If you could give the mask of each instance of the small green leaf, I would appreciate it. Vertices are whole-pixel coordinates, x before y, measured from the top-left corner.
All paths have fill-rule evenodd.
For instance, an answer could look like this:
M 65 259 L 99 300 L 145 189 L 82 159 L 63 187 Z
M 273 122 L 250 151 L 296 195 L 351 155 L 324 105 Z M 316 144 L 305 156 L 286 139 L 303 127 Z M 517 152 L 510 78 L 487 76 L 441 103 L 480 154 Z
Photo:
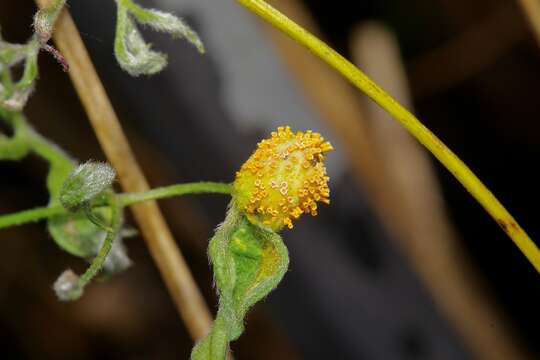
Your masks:
M 96 255 L 96 250 L 104 240 L 106 235 L 105 231 L 91 222 L 83 211 L 55 216 L 48 220 L 48 230 L 55 241 L 62 249 L 75 256 L 87 259 Z M 105 207 L 93 211 L 103 218 L 105 223 L 110 221 L 110 209 Z
M 279 283 L 287 270 L 289 261 L 287 250 L 280 236 L 276 233 L 252 224 L 232 206 L 224 223 L 219 227 L 209 245 L 209 254 L 214 270 L 215 279 L 220 297 L 218 312 L 210 334 L 195 345 L 191 356 L 191 360 L 225 360 L 229 342 L 236 340 L 242 333 L 244 329 L 244 318 L 251 307 L 271 292 Z
M 73 213 L 58 215 L 49 219 L 48 224 L 48 228 L 49 232 L 59 247 L 65 251 L 75 256 L 90 260 L 97 255 L 105 240 L 107 232 L 89 220 L 83 210 Z M 105 260 L 103 267 L 106 273 L 111 274 L 117 273 L 125 270 L 132 264 L 122 240 L 123 236 L 123 232 L 119 231 L 110 251 Z M 93 210 L 95 215 L 100 217 L 102 222 L 108 224 L 111 222 L 112 213 L 110 207 L 101 207 Z
M 37 60 L 39 49 L 39 45 L 34 39 L 25 45 L 13 45 L 0 42 L 0 73 L 2 76 L 3 83 L 0 87 L 0 107 L 10 111 L 21 111 L 24 107 L 33 91 L 36 80 L 38 76 L 38 69 Z M 23 75 L 14 85 L 11 75 L 11 68 L 25 59 Z
M 151 75 L 160 72 L 167 64 L 167 58 L 165 54 L 151 50 L 151 45 L 146 43 L 133 21 L 129 16 L 126 8 L 119 5 L 118 12 L 117 24 L 115 42 L 115 55 L 120 66 L 132 76 L 147 75 Z
M 70 270 L 64 272 L 54 284 L 54 288 L 60 300 L 67 301 L 72 301 L 78 299 L 83 293 L 85 288 L 106 266 L 107 260 L 109 260 L 109 266 L 121 266 L 125 264 L 116 264 L 114 259 L 111 260 L 111 251 L 115 249 L 115 243 L 118 243 L 123 220 L 121 207 L 118 206 L 117 198 L 113 195 L 111 198 L 111 205 L 107 208 L 109 211 L 109 222 L 107 225 L 110 230 L 106 231 L 105 238 L 96 245 L 98 245 L 95 250 L 96 254 L 90 259 L 90 265 L 84 273 L 80 277 Z M 119 247 L 117 245 L 116 250 L 124 251 L 123 246 Z
M 164 69 L 167 64 L 167 56 L 159 52 L 153 51 L 150 44 L 146 43 L 139 31 L 135 22 L 148 26 L 157 31 L 165 32 L 170 34 L 176 38 L 185 38 L 199 50 L 199 52 L 204 53 L 204 46 L 197 33 L 193 30 L 181 19 L 172 14 L 153 9 L 146 9 L 141 7 L 129 0 L 117 0 L 118 11 L 117 14 L 117 24 L 115 40 L 115 55 L 120 66 L 132 76 L 147 75 L 151 75 L 159 72 Z
M 177 38 L 184 38 L 198 49 L 199 53 L 204 53 L 205 51 L 203 43 L 197 33 L 183 20 L 173 14 L 153 9 L 145 9 L 135 4 L 131 3 L 129 7 L 130 13 L 136 20 L 139 23 L 150 27 L 157 31 L 168 33 Z

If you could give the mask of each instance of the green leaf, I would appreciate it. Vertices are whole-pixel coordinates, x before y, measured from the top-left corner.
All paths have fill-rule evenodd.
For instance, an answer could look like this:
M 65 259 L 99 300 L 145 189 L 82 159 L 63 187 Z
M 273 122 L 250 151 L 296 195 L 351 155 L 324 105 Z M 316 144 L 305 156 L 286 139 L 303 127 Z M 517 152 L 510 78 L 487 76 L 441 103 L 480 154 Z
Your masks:
M 167 56 L 159 52 L 153 51 L 150 44 L 146 43 L 139 31 L 136 22 L 142 25 L 148 26 L 157 31 L 165 32 L 170 34 L 176 38 L 184 38 L 192 44 L 202 53 L 204 53 L 204 46 L 197 33 L 193 30 L 181 19 L 172 14 L 153 9 L 146 9 L 141 7 L 129 0 L 117 0 L 118 11 L 117 14 L 117 24 L 115 40 L 115 55 L 120 66 L 132 76 L 147 75 L 151 75 L 159 72 L 164 69 L 167 64 Z
M 91 222 L 83 211 L 59 215 L 52 217 L 48 222 L 48 230 L 55 241 L 62 249 L 75 256 L 88 259 L 96 255 L 96 250 L 105 239 L 106 233 L 103 229 Z M 99 209 L 93 210 L 103 218 L 105 223 L 110 221 L 111 212 L 109 208 L 104 207 Z
M 249 309 L 273 290 L 279 283 L 287 270 L 289 261 L 287 250 L 280 236 L 276 233 L 252 224 L 232 206 L 224 223 L 219 227 L 209 245 L 209 255 L 213 266 L 215 279 L 220 297 L 218 313 L 210 333 L 195 346 L 191 356 L 191 360 L 225 360 L 229 342 L 236 340 L 242 333 L 244 329 L 244 319 Z
M 131 2 L 128 8 L 130 13 L 136 20 L 140 24 L 149 26 L 157 31 L 168 33 L 177 38 L 184 38 L 198 49 L 199 53 L 204 53 L 205 51 L 203 43 L 197 33 L 184 21 L 180 18 L 170 13 L 165 12 L 153 9 L 145 9 Z
M 36 80 L 38 76 L 38 69 L 37 60 L 39 49 L 39 45 L 35 39 L 24 45 L 14 45 L 8 44 L 3 47 L 2 42 L 0 42 L 0 73 L 2 76 L 3 84 L 0 85 L 0 107 L 10 111 L 21 111 L 24 107 L 33 91 Z M 14 85 L 11 75 L 11 68 L 20 62 L 25 59 L 24 70 L 20 79 Z
M 151 50 L 151 45 L 146 43 L 135 24 L 129 16 L 128 11 L 124 6 L 118 5 L 117 25 L 115 39 L 115 55 L 120 66 L 132 76 L 147 75 L 151 75 L 160 72 L 167 64 L 167 58 L 165 54 Z
M 96 255 L 90 260 L 90 265 L 87 269 L 80 277 L 70 270 L 64 271 L 53 286 L 58 298 L 63 301 L 72 301 L 81 297 L 85 288 L 91 281 L 96 276 L 103 270 L 108 258 L 109 258 L 114 247 L 115 242 L 119 241 L 118 237 L 121 231 L 122 221 L 122 211 L 118 204 L 116 196 L 111 196 L 111 205 L 107 208 L 110 217 L 108 225 L 108 230 L 105 237 L 100 243 Z
M 97 255 L 107 236 L 107 232 L 89 220 L 83 210 L 77 212 L 59 215 L 50 218 L 48 222 L 48 229 L 50 234 L 61 249 L 75 256 L 83 258 L 89 261 Z M 123 231 L 118 231 L 111 249 L 104 262 L 103 268 L 107 274 L 112 274 L 117 273 L 125 270 L 132 264 L 122 240 L 123 235 Z M 112 210 L 108 207 L 93 208 L 94 215 L 101 218 L 100 222 L 108 224 L 112 221 Z M 123 221 L 120 219 L 120 228 Z

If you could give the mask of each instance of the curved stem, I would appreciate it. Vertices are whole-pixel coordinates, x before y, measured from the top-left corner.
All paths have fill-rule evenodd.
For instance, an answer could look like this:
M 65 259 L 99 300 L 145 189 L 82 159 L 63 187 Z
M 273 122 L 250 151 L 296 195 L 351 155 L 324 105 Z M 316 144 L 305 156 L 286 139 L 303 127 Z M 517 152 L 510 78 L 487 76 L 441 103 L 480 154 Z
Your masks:
M 107 234 L 99 252 L 83 275 L 81 276 L 78 284 L 80 289 L 83 290 L 86 285 L 94 278 L 102 267 L 120 230 L 122 223 L 122 213 L 121 208 L 118 203 L 118 199 L 113 195 L 111 198 L 111 210 L 112 208 L 111 222 L 108 226 Z
M 118 206 L 122 208 L 128 206 L 146 201 L 155 200 L 190 194 L 212 193 L 227 194 L 231 193 L 231 184 L 212 182 L 198 182 L 196 183 L 190 183 L 173 185 L 154 189 L 147 192 L 133 193 L 129 193 L 117 195 Z M 39 221 L 57 215 L 67 213 L 67 210 L 60 206 L 50 206 L 37 208 L 0 216 L 0 230 L 6 228 Z M 95 207 L 107 206 L 109 204 L 103 203 L 92 205 Z
M 262 0 L 236 0 L 242 5 L 285 33 L 293 39 L 307 48 L 333 68 L 378 104 L 403 126 L 441 162 L 458 180 L 466 189 L 484 208 L 491 215 L 514 242 L 535 268 L 540 273 L 540 252 L 535 244 L 506 209 L 469 168 L 444 144 L 411 113 L 407 110 L 350 62 L 323 42 Z

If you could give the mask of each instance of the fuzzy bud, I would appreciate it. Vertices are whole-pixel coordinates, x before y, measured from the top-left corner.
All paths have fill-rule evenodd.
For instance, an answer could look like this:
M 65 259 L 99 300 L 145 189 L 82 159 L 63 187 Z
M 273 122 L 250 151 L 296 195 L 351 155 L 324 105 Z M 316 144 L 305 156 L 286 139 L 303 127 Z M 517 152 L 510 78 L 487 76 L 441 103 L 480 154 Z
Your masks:
M 53 288 L 59 300 L 64 301 L 71 301 L 79 299 L 82 295 L 83 291 L 79 284 L 79 276 L 71 270 L 69 269 L 64 271 L 55 282 Z
M 67 209 L 72 210 L 76 210 L 89 201 L 109 188 L 115 180 L 116 174 L 113 168 L 109 165 L 105 163 L 93 162 L 88 162 L 79 166 L 68 178 L 63 185 L 60 195 L 60 203 Z
M 51 38 L 55 22 L 64 6 L 67 0 L 55 0 L 46 8 L 42 9 L 38 11 L 34 17 L 34 30 L 38 37 L 41 43 L 46 43 Z

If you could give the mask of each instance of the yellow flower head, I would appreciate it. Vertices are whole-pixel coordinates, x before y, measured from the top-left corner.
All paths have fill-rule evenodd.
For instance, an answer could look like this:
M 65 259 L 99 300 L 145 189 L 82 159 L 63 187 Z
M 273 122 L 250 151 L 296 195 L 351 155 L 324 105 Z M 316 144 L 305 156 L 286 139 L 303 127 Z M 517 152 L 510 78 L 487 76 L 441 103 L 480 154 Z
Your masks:
M 310 131 L 293 133 L 288 126 L 278 128 L 276 132 L 272 132 L 271 137 L 260 142 L 256 150 L 236 174 L 233 190 L 236 205 L 245 212 L 246 216 L 252 223 L 268 227 L 275 231 L 279 231 L 285 226 L 293 228 L 292 220 L 300 217 L 302 213 L 317 215 L 317 202 L 330 203 L 329 196 L 328 179 L 323 161 L 326 153 L 334 149 L 319 133 Z

